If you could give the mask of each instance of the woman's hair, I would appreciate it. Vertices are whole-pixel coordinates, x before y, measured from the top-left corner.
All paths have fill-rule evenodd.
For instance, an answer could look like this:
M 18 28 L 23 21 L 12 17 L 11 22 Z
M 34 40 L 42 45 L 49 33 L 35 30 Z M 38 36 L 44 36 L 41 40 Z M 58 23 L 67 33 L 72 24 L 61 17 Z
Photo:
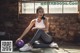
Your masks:
M 39 10 L 42 9 L 44 12 L 44 9 L 40 6 L 39 6 L 36 11 L 37 14 Z
M 43 8 L 39 6 L 36 11 L 37 14 L 39 10 L 42 9 L 44 12 L 44 9 Z M 41 19 L 43 19 L 44 21 L 45 18 L 43 13 L 43 15 Z

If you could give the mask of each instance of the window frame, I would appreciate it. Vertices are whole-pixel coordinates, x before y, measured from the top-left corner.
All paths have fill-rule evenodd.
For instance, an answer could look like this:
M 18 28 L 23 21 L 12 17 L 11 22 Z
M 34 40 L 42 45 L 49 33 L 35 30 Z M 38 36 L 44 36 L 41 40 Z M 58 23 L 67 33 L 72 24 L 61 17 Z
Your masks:
M 22 3 L 32 3 L 32 2 L 34 3 L 34 13 L 25 13 L 25 14 L 35 14 L 35 4 L 36 2 L 47 2 L 47 3 L 52 1 L 29 1 L 29 2 L 26 1 L 21 1 L 19 2 L 19 5 L 18 5 L 19 7 L 18 8 L 21 8 L 21 9 L 18 9 L 19 12 L 19 14 L 24 14 L 24 13 L 22 13 L 22 6 L 20 6 L 20 4 L 22 4 Z M 49 12 L 49 5 L 47 4 L 47 13 L 44 14 L 72 14 L 72 13 L 64 13 L 63 9 L 64 10 L 64 5 L 62 5 L 62 13 L 51 13 Z M 56 2 L 60 2 L 60 1 L 56 1 Z M 76 14 L 78 14 L 79 13 L 79 11 Z M 61 1 L 61 2 L 64 2 L 64 1 Z M 65 2 L 67 2 L 66 0 Z M 70 1 L 68 1 L 69 3 Z M 78 5 L 80 5 L 78 4 Z M 77 9 L 78 10 L 78 8 Z M 54 1 L 53 2 L 54 2 Z M 77 1 L 78 2 L 78 1 Z

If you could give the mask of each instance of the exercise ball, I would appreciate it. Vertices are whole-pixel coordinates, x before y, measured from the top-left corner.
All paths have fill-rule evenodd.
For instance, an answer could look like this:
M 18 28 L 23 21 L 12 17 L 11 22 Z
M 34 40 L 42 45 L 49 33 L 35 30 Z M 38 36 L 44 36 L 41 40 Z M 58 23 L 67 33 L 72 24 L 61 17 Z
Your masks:
M 18 40 L 16 43 L 17 48 L 18 47 L 20 47 L 24 46 L 24 41 L 22 40 Z

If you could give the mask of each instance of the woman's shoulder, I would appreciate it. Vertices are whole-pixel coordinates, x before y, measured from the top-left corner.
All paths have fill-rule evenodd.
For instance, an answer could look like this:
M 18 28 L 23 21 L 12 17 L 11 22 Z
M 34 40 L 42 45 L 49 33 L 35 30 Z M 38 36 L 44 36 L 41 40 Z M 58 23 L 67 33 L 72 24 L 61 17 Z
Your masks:
M 34 22 L 37 20 L 35 19 L 30 20 L 33 22 Z
M 50 20 L 48 19 L 50 18 L 45 16 L 45 20 Z

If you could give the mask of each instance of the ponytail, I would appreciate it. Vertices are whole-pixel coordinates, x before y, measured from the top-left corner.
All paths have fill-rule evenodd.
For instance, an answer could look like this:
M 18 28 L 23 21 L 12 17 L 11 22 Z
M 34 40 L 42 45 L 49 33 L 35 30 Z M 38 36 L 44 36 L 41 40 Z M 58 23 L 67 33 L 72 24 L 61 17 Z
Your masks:
M 45 20 L 44 14 L 41 19 Z

